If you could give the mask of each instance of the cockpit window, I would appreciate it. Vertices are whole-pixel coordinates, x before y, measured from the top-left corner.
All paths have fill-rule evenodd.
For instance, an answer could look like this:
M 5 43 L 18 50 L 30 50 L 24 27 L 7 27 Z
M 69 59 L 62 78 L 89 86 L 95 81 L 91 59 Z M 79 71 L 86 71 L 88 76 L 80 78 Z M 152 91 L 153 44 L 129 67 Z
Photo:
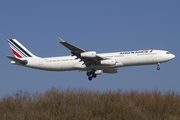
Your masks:
M 170 52 L 166 52 L 166 54 L 170 54 Z

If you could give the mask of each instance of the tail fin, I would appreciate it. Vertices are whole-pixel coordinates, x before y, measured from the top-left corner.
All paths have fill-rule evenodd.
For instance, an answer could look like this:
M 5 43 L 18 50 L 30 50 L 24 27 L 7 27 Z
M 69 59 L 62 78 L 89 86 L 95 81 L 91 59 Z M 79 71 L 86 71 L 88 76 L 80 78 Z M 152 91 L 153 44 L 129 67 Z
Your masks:
M 16 58 L 21 58 L 34 57 L 38 57 L 34 55 L 28 50 L 20 43 L 15 39 L 8 39 L 8 42 Z

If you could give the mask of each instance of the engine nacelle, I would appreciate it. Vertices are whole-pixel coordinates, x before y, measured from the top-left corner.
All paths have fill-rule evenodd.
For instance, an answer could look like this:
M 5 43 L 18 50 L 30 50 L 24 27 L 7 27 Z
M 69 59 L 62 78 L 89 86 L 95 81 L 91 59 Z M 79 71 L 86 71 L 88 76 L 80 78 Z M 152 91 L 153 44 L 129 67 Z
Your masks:
M 88 57 L 92 58 L 96 57 L 96 52 L 94 51 L 86 51 L 88 52 L 83 52 L 81 53 L 81 57 Z
M 103 73 L 113 73 L 111 74 L 116 73 L 117 73 L 117 69 L 115 68 L 113 69 L 103 70 Z
M 103 65 L 115 65 L 116 63 L 117 62 L 113 59 L 111 60 L 103 60 L 99 62 Z
M 95 73 L 97 75 L 99 75 L 103 72 L 100 70 L 96 70 Z

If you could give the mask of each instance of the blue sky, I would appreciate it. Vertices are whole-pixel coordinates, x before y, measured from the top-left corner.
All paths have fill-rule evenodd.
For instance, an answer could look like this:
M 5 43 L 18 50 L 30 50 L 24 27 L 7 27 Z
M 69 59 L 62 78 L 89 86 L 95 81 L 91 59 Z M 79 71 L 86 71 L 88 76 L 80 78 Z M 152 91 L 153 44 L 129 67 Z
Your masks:
M 0 57 L 1 61 L 0 76 L 0 98 L 15 93 L 19 90 L 28 91 L 31 93 L 48 91 L 52 87 L 65 89 L 70 88 L 84 88 L 90 90 L 98 90 L 103 91 L 108 89 L 111 90 L 129 90 L 133 89 L 138 90 L 152 90 L 157 89 L 163 92 L 170 90 L 176 92 L 180 92 L 180 77 L 179 70 L 180 66 L 179 62 L 180 42 L 180 1 L 157 0 L 137 0 L 139 1 L 129 0 L 121 1 L 117 0 L 111 1 L 101 0 L 97 1 L 97 0 L 86 1 L 82 0 L 76 1 L 71 0 L 61 1 L 56 0 L 52 1 L 43 0 L 35 1 L 25 1 L 0 1 L 0 49 L 1 53 Z M 91 81 L 88 80 L 85 72 L 74 71 L 66 72 L 56 72 L 42 71 L 23 67 L 10 64 L 10 60 L 4 56 L 9 55 L 14 56 L 7 42 L 7 39 L 14 38 L 20 42 L 34 54 L 40 57 L 46 57 L 70 55 L 69 50 L 57 42 L 57 37 L 60 37 L 64 40 L 83 49 L 90 50 L 94 50 L 99 53 L 108 52 L 113 52 L 133 50 L 156 49 L 167 50 L 176 55 L 176 58 L 166 63 L 161 64 L 161 71 L 156 70 L 156 65 L 147 66 L 127 67 L 119 68 L 117 74 L 103 74 L 99 76 Z

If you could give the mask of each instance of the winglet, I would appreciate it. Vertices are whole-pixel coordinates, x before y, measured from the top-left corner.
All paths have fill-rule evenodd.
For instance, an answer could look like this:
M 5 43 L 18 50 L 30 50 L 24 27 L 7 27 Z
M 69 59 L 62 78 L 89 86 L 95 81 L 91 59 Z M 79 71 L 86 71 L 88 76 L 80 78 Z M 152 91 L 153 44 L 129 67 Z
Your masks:
M 57 37 L 58 41 L 61 43 L 66 42 L 64 41 L 59 37 Z

